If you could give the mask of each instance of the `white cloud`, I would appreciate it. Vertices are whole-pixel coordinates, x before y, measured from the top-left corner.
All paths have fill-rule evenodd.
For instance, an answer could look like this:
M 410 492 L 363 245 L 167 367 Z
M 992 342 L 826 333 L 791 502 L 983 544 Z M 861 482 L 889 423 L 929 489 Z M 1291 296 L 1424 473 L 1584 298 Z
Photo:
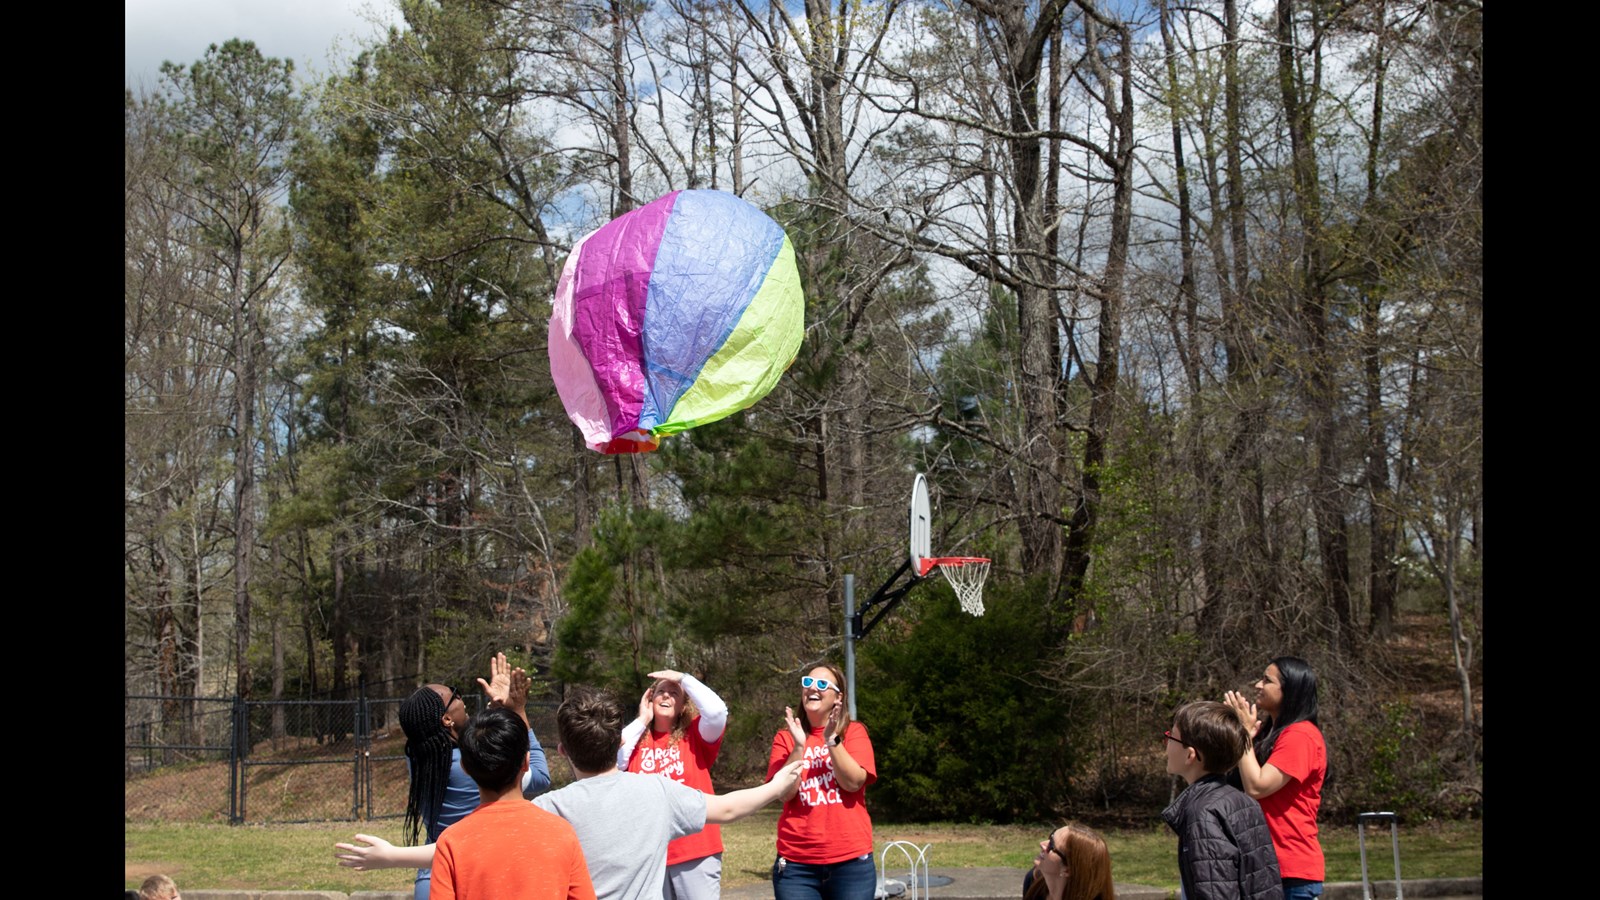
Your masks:
M 399 14 L 390 4 L 368 0 L 125 0 L 125 85 L 131 88 L 156 86 L 162 61 L 188 64 L 202 57 L 207 47 L 235 37 L 254 41 L 265 56 L 293 59 L 297 75 L 303 80 L 315 74 L 326 74 L 351 56 L 356 45 L 375 35 Z

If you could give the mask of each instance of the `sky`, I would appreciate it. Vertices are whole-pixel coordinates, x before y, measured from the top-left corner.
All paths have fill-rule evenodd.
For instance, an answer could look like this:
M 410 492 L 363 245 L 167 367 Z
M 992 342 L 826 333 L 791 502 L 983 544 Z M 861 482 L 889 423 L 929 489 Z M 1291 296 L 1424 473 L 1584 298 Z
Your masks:
M 380 0 L 125 0 L 125 87 L 155 87 L 164 59 L 186 65 L 202 57 L 208 45 L 236 37 L 253 40 L 266 56 L 293 59 L 297 76 L 304 80 L 314 73 L 326 75 L 334 68 L 329 55 L 336 52 L 339 62 L 350 56 L 357 39 L 378 34 L 375 18 L 387 24 L 398 16 L 392 5 Z

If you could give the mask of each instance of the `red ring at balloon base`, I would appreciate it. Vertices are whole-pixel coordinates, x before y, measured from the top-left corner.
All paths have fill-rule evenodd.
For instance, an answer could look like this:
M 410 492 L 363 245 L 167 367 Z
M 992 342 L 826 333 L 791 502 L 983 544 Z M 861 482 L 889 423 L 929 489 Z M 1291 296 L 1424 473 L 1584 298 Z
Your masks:
M 619 454 L 651 452 L 658 448 L 660 439 L 649 431 L 635 430 L 613 438 L 605 444 L 595 449 L 604 454 L 613 455 Z

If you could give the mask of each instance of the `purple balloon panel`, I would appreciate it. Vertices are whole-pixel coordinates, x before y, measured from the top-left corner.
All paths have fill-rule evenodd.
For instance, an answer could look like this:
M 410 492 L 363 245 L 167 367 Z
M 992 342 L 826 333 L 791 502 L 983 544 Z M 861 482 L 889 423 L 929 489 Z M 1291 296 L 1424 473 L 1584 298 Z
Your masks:
M 572 335 L 585 352 L 610 415 L 613 436 L 636 428 L 647 386 L 642 342 L 651 272 L 678 194 L 674 192 L 609 222 L 593 233 L 583 245 L 575 279 Z
M 709 190 L 680 191 L 660 241 L 650 278 L 642 338 L 648 385 L 639 414 L 638 427 L 649 431 L 668 419 L 678 399 L 695 382 L 706 363 L 726 341 L 761 286 L 783 243 L 784 233 L 777 223 L 751 204 L 728 192 Z

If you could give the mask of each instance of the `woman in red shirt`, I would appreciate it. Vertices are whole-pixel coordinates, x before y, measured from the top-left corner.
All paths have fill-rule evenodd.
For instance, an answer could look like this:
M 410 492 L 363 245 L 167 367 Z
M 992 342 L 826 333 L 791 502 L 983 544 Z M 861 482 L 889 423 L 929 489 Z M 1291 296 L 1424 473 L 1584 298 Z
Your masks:
M 786 798 L 778 824 L 777 855 L 772 871 L 775 900 L 872 900 L 876 885 L 871 822 L 864 800 L 865 788 L 877 779 L 873 749 L 865 726 L 850 719 L 841 672 L 831 665 L 817 665 L 801 678 L 802 718 L 795 718 L 792 707 L 785 707 L 785 725 L 773 738 L 767 779 L 791 761 L 805 759 L 798 784 Z
M 1256 698 L 1252 704 L 1239 692 L 1230 691 L 1224 696 L 1254 740 L 1240 758 L 1237 770 L 1242 790 L 1261 803 L 1279 862 L 1286 900 L 1310 900 L 1321 895 L 1324 878 L 1324 857 L 1318 838 L 1317 815 L 1327 768 L 1325 743 L 1317 723 L 1318 708 L 1316 676 L 1307 662 L 1297 657 L 1283 656 L 1273 659 L 1255 684 Z M 1266 720 L 1257 721 L 1258 709 Z
M 624 728 L 617 766 L 626 772 L 658 774 L 708 794 L 714 793 L 710 770 L 719 755 L 728 717 L 727 704 L 711 689 L 692 676 L 669 669 L 648 674 L 654 682 L 641 699 L 638 718 Z M 702 831 L 669 842 L 664 900 L 719 900 L 723 847 L 719 826 L 709 822 Z

